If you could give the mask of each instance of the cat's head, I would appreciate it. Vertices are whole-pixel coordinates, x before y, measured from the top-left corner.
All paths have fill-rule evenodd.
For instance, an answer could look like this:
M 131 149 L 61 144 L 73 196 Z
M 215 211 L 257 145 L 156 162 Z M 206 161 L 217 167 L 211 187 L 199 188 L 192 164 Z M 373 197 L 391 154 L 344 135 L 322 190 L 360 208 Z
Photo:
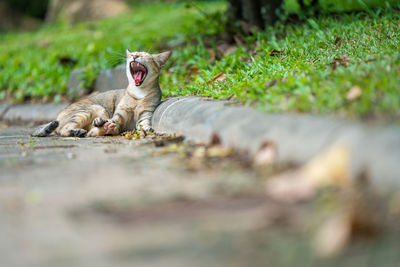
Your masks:
M 171 51 L 164 52 L 159 54 L 150 54 L 146 52 L 131 52 L 127 49 L 127 58 L 126 73 L 129 81 L 129 85 L 133 87 L 145 87 L 149 85 L 153 85 L 157 80 L 160 74 L 161 68 L 165 63 L 171 55 Z

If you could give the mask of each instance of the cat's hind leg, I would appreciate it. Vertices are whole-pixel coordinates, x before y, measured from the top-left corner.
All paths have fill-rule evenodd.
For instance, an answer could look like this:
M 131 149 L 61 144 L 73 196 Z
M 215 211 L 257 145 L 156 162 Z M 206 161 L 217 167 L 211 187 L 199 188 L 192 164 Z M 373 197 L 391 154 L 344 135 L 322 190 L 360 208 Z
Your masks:
M 48 136 L 58 127 L 59 123 L 58 121 L 53 121 L 49 123 L 41 126 L 34 131 L 31 135 L 32 136 L 40 137 L 44 137 Z
M 87 136 L 89 137 L 104 136 L 105 134 L 105 132 L 103 126 L 108 120 L 109 117 L 105 109 L 101 107 L 103 109 L 98 109 L 96 113 L 95 119 L 93 120 L 91 128 L 88 133 Z
M 59 130 L 57 130 L 57 133 L 62 136 L 81 137 L 82 137 L 86 136 L 87 130 L 84 128 L 86 128 L 88 124 L 90 124 L 92 119 L 92 115 L 90 111 L 81 111 L 71 115 Z

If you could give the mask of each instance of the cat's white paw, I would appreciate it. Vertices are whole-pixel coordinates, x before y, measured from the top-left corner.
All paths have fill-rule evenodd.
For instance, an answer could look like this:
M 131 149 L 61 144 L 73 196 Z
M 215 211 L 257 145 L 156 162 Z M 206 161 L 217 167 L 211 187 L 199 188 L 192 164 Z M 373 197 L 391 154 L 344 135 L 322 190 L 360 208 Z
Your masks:
M 96 127 L 94 128 L 93 128 L 87 133 L 87 137 L 92 137 L 103 136 L 104 134 L 104 130 L 103 132 L 102 128 L 98 128 Z
M 143 130 L 147 132 L 154 132 L 153 128 L 148 124 L 138 124 L 137 128 L 136 126 L 137 130 Z
M 103 127 L 105 134 L 109 134 L 114 135 L 118 134 L 119 128 L 118 130 L 117 124 L 111 121 L 106 121 L 108 122 L 104 123 Z

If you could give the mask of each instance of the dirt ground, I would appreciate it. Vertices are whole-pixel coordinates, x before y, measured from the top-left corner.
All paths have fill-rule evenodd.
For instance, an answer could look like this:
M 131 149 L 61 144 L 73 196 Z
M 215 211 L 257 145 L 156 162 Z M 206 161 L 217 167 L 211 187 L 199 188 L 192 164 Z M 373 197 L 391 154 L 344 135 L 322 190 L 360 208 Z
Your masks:
M 355 239 L 339 254 L 329 258 L 321 257 L 315 251 L 313 240 L 319 221 L 320 200 L 285 204 L 273 200 L 265 194 L 265 182 L 272 172 L 251 167 L 245 159 L 238 156 L 216 157 L 205 160 L 195 160 L 186 154 L 189 149 L 200 151 L 186 143 L 174 144 L 179 141 L 174 139 L 170 143 L 156 142 L 146 139 L 130 140 L 122 137 L 86 138 L 33 138 L 29 136 L 30 129 L 19 127 L 8 127 L 0 131 L 0 252 L 1 266 L 319 266 L 400 266 L 400 241 L 396 228 L 385 225 L 380 232 L 369 237 L 354 235 Z

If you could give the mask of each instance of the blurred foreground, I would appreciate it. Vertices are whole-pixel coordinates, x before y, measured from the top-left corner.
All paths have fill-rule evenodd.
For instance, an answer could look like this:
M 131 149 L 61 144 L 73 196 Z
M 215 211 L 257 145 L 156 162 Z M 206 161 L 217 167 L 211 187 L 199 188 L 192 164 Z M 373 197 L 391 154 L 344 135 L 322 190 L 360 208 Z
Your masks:
M 182 143 L 182 138 L 171 136 L 162 137 L 152 136 L 140 140 L 138 134 L 124 137 L 84 139 L 54 137 L 38 139 L 30 138 L 27 129 L 11 127 L 0 131 L 0 156 L 1 160 L 0 189 L 0 255 L 3 266 L 309 266 L 313 265 L 336 266 L 396 266 L 400 263 L 399 240 L 400 198 L 398 194 L 381 195 L 370 190 L 360 176 L 360 185 L 342 190 L 335 187 L 324 187 L 311 197 L 295 194 L 304 191 L 304 184 L 296 185 L 296 190 L 282 199 L 275 198 L 280 190 L 271 191 L 273 183 L 270 178 L 294 166 L 254 167 L 246 156 L 214 145 L 206 146 Z M 282 177 L 275 180 L 285 181 Z

